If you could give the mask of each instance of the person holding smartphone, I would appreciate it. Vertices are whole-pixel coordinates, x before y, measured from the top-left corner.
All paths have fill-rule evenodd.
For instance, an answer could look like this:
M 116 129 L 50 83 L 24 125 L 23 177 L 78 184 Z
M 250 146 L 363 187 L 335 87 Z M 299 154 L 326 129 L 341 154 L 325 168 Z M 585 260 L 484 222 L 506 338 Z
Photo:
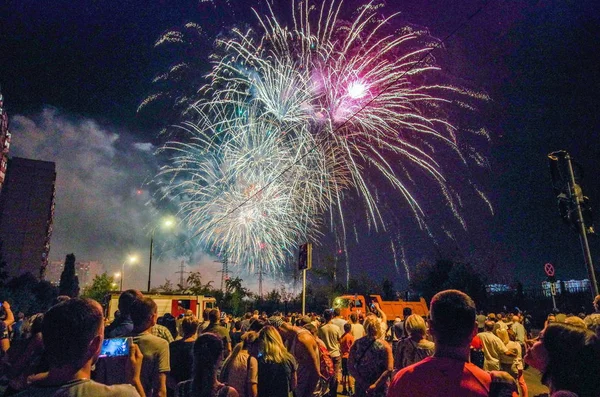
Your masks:
M 29 388 L 15 395 L 19 397 L 47 397 L 59 395 L 63 397 L 92 396 L 107 397 L 146 397 L 140 379 L 140 374 L 143 357 L 142 353 L 136 345 L 131 344 L 130 351 L 125 370 L 129 384 L 108 386 L 90 379 L 93 365 L 98 358 L 103 344 L 104 326 L 102 309 L 96 301 L 90 299 L 74 298 L 55 305 L 45 314 L 42 326 L 42 332 L 49 369 L 47 373 L 35 375 L 36 382 Z

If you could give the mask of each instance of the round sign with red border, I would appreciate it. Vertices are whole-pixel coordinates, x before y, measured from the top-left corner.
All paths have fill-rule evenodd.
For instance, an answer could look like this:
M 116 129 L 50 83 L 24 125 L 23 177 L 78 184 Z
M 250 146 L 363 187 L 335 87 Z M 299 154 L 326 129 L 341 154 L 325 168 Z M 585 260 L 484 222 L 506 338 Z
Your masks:
M 546 263 L 544 266 L 544 270 L 547 275 L 547 276 L 552 277 L 555 275 L 555 270 L 552 264 L 550 263 Z

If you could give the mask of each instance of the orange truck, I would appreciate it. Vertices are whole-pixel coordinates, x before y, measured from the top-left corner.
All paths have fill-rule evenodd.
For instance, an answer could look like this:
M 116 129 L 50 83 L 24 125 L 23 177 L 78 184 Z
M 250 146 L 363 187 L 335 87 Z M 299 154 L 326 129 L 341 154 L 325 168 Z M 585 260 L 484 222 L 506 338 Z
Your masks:
M 365 314 L 369 312 L 376 312 L 375 307 L 375 302 L 386 315 L 388 321 L 392 321 L 397 317 L 403 317 L 403 311 L 406 307 L 412 309 L 412 313 L 424 316 L 428 316 L 429 312 L 425 299 L 421 297 L 419 301 L 405 301 L 401 299 L 394 301 L 383 301 L 380 295 L 371 295 L 366 297 L 354 294 L 356 295 L 343 295 L 335 298 L 333 304 L 333 308 L 339 308 L 342 316 L 347 319 L 352 312 L 359 314 Z

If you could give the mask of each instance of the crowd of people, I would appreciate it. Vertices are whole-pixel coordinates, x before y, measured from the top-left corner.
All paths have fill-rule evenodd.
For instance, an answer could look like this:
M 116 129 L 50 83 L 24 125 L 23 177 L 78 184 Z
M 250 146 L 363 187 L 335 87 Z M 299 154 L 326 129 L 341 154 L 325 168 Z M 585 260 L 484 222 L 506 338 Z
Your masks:
M 5 396 L 60 396 L 261 397 L 309 397 L 347 395 L 376 397 L 465 396 L 529 396 L 522 370 L 528 365 L 539 370 L 553 397 L 600 397 L 600 295 L 594 301 L 595 313 L 586 316 L 549 315 L 543 330 L 534 338 L 522 313 L 476 313 L 475 304 L 469 296 L 457 290 L 443 291 L 432 297 L 428 319 L 408 310 L 390 322 L 376 304 L 372 313 L 353 312 L 345 319 L 337 308 L 320 314 L 247 313 L 241 318 L 224 315 L 217 308 L 204 310 L 200 319 L 188 310 L 177 318 L 167 314 L 159 319 L 156 303 L 136 290 L 127 290 L 120 295 L 117 315 L 112 323 L 106 325 L 101 305 L 90 299 L 60 297 L 49 310 L 26 318 L 19 312 L 15 318 L 8 303 L 4 301 L 0 315 L 0 376 L 6 384 Z M 105 338 L 127 338 L 129 351 L 122 357 L 99 357 Z

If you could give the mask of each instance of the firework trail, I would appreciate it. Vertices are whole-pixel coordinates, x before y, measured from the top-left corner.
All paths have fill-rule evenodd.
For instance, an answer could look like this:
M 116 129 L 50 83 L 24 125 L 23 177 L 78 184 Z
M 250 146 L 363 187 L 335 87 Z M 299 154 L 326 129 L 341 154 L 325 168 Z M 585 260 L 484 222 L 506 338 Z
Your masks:
M 367 176 L 377 172 L 407 201 L 421 228 L 427 228 L 425 213 L 410 189 L 424 177 L 436 183 L 455 217 L 467 228 L 460 214 L 460 197 L 448 187 L 437 151 L 454 152 L 457 164 L 467 165 L 467 159 L 458 148 L 458 130 L 450 121 L 446 109 L 450 104 L 463 109 L 474 108 L 467 102 L 488 99 L 484 95 L 439 82 L 440 70 L 429 52 L 440 43 L 425 30 L 409 28 L 395 29 L 390 22 L 396 17 L 380 18 L 379 6 L 370 2 L 359 9 L 354 19 L 349 21 L 340 18 L 343 1 L 292 3 L 293 26 L 283 26 L 273 12 L 263 16 L 255 11 L 260 29 L 235 29 L 217 40 L 209 82 L 198 91 L 203 99 L 192 104 L 200 120 L 187 126 L 193 137 L 192 143 L 170 142 L 165 148 L 177 154 L 162 173 L 172 175 L 166 194 L 179 197 L 186 220 L 210 251 L 227 254 L 232 261 L 252 267 L 262 263 L 265 269 L 276 270 L 285 264 L 300 241 L 317 238 L 323 216 L 328 210 L 332 226 L 339 218 L 345 242 L 346 232 L 342 207 L 344 196 L 350 187 L 361 196 L 367 209 L 368 221 L 376 229 L 386 225 Z M 468 156 L 482 161 L 476 152 Z M 347 265 L 347 283 L 350 272 Z

